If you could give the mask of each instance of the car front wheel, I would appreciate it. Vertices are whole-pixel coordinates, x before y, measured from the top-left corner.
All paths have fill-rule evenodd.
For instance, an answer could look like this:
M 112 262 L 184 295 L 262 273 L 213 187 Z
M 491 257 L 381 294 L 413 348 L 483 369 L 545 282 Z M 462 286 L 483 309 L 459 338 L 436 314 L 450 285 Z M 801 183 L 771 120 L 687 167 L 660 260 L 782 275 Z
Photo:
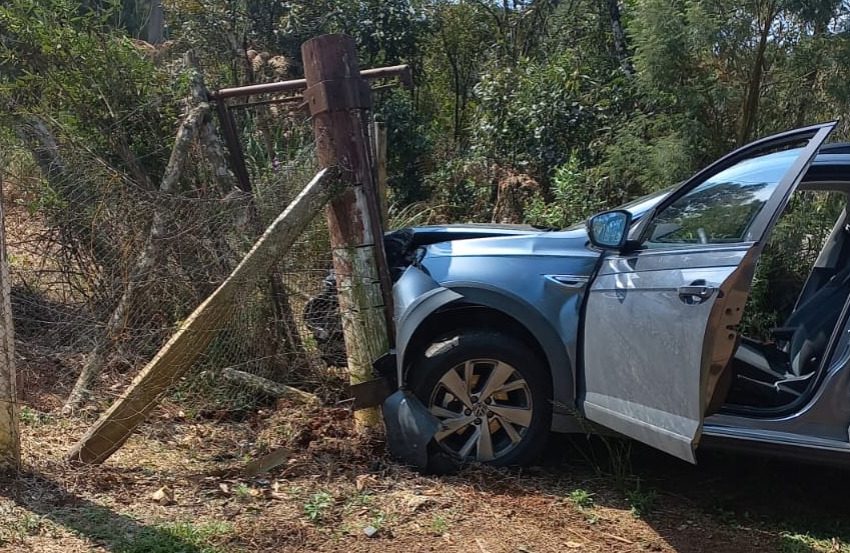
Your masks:
M 497 332 L 468 330 L 449 334 L 432 342 L 421 357 L 410 369 L 410 384 L 414 393 L 443 424 L 434 439 L 438 446 L 455 458 L 465 462 L 474 461 L 500 466 L 527 464 L 535 459 L 545 445 L 551 422 L 551 380 L 545 364 L 535 350 L 513 336 Z

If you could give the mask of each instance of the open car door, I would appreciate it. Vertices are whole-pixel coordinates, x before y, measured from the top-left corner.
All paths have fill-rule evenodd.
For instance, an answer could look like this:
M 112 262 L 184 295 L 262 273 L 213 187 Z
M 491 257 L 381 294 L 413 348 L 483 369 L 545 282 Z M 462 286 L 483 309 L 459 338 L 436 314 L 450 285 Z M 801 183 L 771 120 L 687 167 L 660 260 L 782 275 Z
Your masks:
M 583 331 L 583 392 L 578 404 L 587 419 L 693 463 L 694 451 L 701 433 L 703 419 L 722 374 L 728 367 L 737 343 L 736 325 L 740 322 L 756 264 L 768 234 L 825 139 L 835 126 L 834 122 L 791 131 L 754 142 L 722 158 L 687 181 L 634 226 L 625 250 L 606 254 L 588 293 Z

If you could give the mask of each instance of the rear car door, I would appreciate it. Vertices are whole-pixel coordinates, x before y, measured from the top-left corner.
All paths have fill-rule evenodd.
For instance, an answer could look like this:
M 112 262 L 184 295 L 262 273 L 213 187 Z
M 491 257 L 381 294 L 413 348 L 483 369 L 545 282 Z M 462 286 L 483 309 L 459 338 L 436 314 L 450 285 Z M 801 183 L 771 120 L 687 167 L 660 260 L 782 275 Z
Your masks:
M 736 325 L 740 322 L 756 263 L 769 232 L 820 147 L 835 125 L 829 123 L 791 131 L 757 141 L 724 157 L 684 183 L 633 228 L 626 250 L 604 254 L 599 270 L 590 287 L 585 308 L 582 345 L 583 378 L 579 407 L 587 419 L 693 463 L 695 450 L 701 431 L 703 418 L 737 345 Z

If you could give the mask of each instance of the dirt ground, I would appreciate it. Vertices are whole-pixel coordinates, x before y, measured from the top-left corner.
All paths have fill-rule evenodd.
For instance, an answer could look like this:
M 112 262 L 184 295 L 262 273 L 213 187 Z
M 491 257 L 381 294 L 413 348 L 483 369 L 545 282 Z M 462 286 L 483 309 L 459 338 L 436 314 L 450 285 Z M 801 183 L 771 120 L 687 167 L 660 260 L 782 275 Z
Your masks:
M 612 474 L 604 442 L 556 436 L 542 465 L 522 471 L 474 467 L 448 477 L 421 476 L 388 460 L 379 439 L 367 440 L 354 436 L 347 410 L 323 408 L 307 412 L 297 405 L 262 411 L 242 421 L 182 420 L 177 409 L 165 407 L 103 467 L 79 469 L 61 462 L 61 455 L 86 427 L 85 420 L 58 419 L 31 409 L 25 410 L 23 434 L 26 471 L 0 486 L 0 552 L 74 552 L 81 551 L 210 553 L 214 552 L 319 551 L 452 552 L 648 551 L 715 552 L 785 551 L 850 551 L 850 480 L 846 471 L 735 456 L 708 455 L 695 467 L 633 445 L 630 460 Z M 290 450 L 286 464 L 251 479 L 243 474 L 246 462 L 283 445 Z M 628 458 L 622 446 L 615 459 Z

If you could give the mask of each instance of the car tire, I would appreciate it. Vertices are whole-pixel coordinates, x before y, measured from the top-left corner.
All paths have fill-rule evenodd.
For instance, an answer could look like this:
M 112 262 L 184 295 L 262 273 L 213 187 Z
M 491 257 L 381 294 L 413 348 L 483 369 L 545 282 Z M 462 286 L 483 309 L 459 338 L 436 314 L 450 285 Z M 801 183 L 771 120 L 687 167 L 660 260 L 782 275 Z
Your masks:
M 433 340 L 410 368 L 408 381 L 413 392 L 444 425 L 434 438 L 430 448 L 438 463 L 445 464 L 446 455 L 461 463 L 476 461 L 495 466 L 526 465 L 537 459 L 545 446 L 550 430 L 552 414 L 552 388 L 550 374 L 539 353 L 514 336 L 494 331 L 478 330 L 459 330 Z

